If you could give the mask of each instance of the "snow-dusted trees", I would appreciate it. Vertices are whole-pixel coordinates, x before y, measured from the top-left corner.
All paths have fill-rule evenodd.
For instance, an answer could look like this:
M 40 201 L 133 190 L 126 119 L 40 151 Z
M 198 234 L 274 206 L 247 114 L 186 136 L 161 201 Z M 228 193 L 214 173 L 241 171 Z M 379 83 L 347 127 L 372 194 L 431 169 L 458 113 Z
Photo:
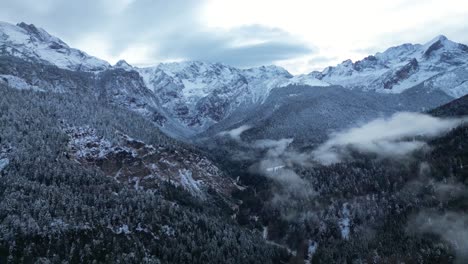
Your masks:
M 169 184 L 161 186 L 159 190 L 135 190 L 104 175 L 100 171 L 85 167 L 70 159 L 66 154 L 68 139 L 63 129 L 64 125 L 93 126 L 101 136 L 115 140 L 115 132 L 119 131 L 154 145 L 160 145 L 175 149 L 183 147 L 157 130 L 153 124 L 140 116 L 114 106 L 104 104 L 84 94 L 74 95 L 21 91 L 0 87 L 0 148 L 10 161 L 0 173 L 0 262 L 23 263 L 148 263 L 276 263 L 280 258 L 284 259 L 288 254 L 264 242 L 260 235 L 240 227 L 223 211 L 209 201 L 201 202 L 184 191 Z

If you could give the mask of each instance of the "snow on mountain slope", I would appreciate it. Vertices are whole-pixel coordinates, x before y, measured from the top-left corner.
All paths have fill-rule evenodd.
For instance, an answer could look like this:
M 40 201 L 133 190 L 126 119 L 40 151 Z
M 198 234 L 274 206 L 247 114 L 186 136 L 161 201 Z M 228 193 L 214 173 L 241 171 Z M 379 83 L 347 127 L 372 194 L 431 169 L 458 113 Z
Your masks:
M 120 60 L 112 67 L 116 68 L 120 68 L 123 69 L 127 71 L 131 71 L 135 70 L 134 67 L 129 64 L 124 60 Z
M 287 82 L 282 84 L 282 86 L 293 85 L 303 85 L 314 86 L 323 87 L 330 86 L 330 84 L 329 83 L 322 80 L 316 79 L 313 75 L 309 74 L 305 74 L 307 75 L 299 75 L 295 76 L 292 78 Z
M 249 92 L 246 81 L 236 68 L 231 67 L 220 64 L 211 64 L 200 62 L 183 62 L 181 63 L 175 63 L 161 64 L 156 67 L 139 69 L 139 72 L 145 82 L 147 87 L 158 97 L 162 107 L 170 116 L 186 126 L 196 129 L 201 129 L 221 120 L 231 109 L 239 104 L 239 98 L 243 96 L 248 98 Z
M 243 104 L 249 104 L 262 103 L 274 88 L 283 87 L 293 83 L 307 84 L 317 86 L 328 86 L 328 84 L 311 76 L 295 78 L 284 69 L 276 66 L 264 66 L 247 69 L 240 69 L 222 64 L 193 61 L 188 62 L 164 63 L 154 67 L 138 69 L 146 84 L 159 98 L 165 111 L 170 113 L 171 117 L 179 120 L 186 126 L 199 132 L 227 117 L 238 107 Z
M 294 76 L 281 67 L 273 66 L 265 66 L 248 69 L 241 69 L 218 63 L 210 63 L 194 61 L 160 64 L 154 67 L 142 68 L 134 67 L 122 60 L 113 66 L 104 61 L 72 48 L 56 37 L 52 36 L 42 29 L 23 23 L 16 25 L 0 22 L 0 55 L 4 56 L 0 64 L 0 82 L 16 88 L 58 92 L 89 92 L 110 102 L 137 112 L 150 119 L 167 133 L 180 138 L 187 138 L 203 131 L 227 118 L 240 109 L 247 111 L 257 111 L 259 105 L 263 104 L 276 88 L 292 85 L 325 86 L 340 85 L 346 88 L 387 93 L 400 93 L 412 87 L 421 87 L 428 91 L 441 90 L 452 97 L 459 97 L 468 93 L 468 47 L 451 41 L 441 35 L 423 45 L 415 44 L 404 44 L 355 62 L 348 60 L 334 67 L 328 67 L 324 71 Z
M 62 69 L 87 72 L 100 71 L 94 76 L 81 76 L 70 78 L 64 72 L 59 80 L 53 76 L 58 74 L 49 68 L 45 73 L 36 67 L 23 71 L 27 64 L 16 63 L 18 67 L 13 67 L 6 62 L 7 67 L 1 72 L 1 81 L 15 88 L 62 92 L 95 89 L 97 94 L 104 98 L 110 98 L 113 102 L 156 120 L 157 124 L 175 136 L 187 136 L 201 131 L 229 116 L 239 105 L 262 103 L 274 88 L 286 86 L 292 83 L 306 84 L 323 86 L 328 85 L 312 76 L 294 77 L 284 69 L 276 66 L 265 66 L 249 69 L 240 69 L 219 63 L 191 62 L 165 63 L 149 68 L 135 68 L 122 59 L 112 67 L 106 62 L 70 47 L 60 39 L 35 26 L 22 23 L 15 25 L 2 22 L 0 26 L 0 55 L 15 57 L 37 65 L 54 65 Z M 153 113 L 158 113 L 155 118 Z
M 0 55 L 12 55 L 30 61 L 48 63 L 64 69 L 86 71 L 94 71 L 108 69 L 110 66 L 107 62 L 91 56 L 79 50 L 71 48 L 60 39 L 51 35 L 44 30 L 33 25 L 29 25 L 22 23 L 14 25 L 4 22 L 0 22 Z
M 242 70 L 242 74 L 246 79 L 248 83 L 249 89 L 252 94 L 252 100 L 255 102 L 263 102 L 267 98 L 270 93 L 272 89 L 279 87 L 287 86 L 288 82 L 294 77 L 290 73 L 283 68 L 273 65 L 268 66 L 264 66 Z
M 465 83 L 468 79 L 466 73 L 466 69 L 468 65 L 468 46 L 456 43 L 449 40 L 444 36 L 438 36 L 424 45 L 416 44 L 405 44 L 387 49 L 385 52 L 374 54 L 354 63 L 350 59 L 334 67 L 329 67 L 321 72 L 315 72 L 311 73 L 319 79 L 328 83 L 342 86 L 353 89 L 372 90 L 389 93 L 398 93 L 422 83 L 428 84 L 430 89 L 440 89 L 452 97 L 460 97 L 468 92 Z

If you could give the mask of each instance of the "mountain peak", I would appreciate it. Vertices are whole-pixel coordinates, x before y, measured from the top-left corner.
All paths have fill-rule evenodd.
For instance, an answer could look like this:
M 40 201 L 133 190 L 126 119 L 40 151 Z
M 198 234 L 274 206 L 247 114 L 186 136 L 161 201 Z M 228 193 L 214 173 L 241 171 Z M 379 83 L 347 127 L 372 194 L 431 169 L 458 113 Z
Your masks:
M 21 22 L 16 24 L 17 26 L 27 30 L 29 31 L 30 29 L 33 30 L 37 30 L 37 29 L 34 24 L 28 24 L 24 22 Z
M 442 35 L 439 35 L 427 43 L 423 45 L 423 56 L 427 58 L 431 56 L 433 54 L 438 50 L 442 49 L 455 50 L 460 46 L 456 43 L 449 40 L 446 36 Z
M 122 60 L 124 59 L 120 60 L 113 66 L 117 68 L 121 68 L 127 70 L 131 70 L 134 68 L 131 65 L 124 60 Z
M 246 73 L 253 75 L 271 75 L 282 76 L 288 78 L 292 78 L 293 76 L 287 70 L 282 67 L 274 65 L 265 65 L 267 66 L 251 67 L 253 68 L 244 69 L 243 72 Z
M 53 42 L 58 43 L 64 46 L 67 46 L 63 41 L 58 38 L 53 36 L 43 29 L 37 27 L 33 24 L 28 24 L 24 22 L 19 22 L 16 26 L 25 30 L 27 34 L 39 41 L 44 42 Z
M 90 71 L 103 70 L 110 66 L 107 62 L 91 56 L 79 50 L 71 48 L 64 42 L 57 37 L 53 36 L 43 29 L 32 24 L 28 24 L 24 22 L 19 23 L 15 25 L 5 22 L 0 22 L 0 43 L 4 48 L 5 54 L 23 59 L 29 61 L 51 64 L 61 68 L 72 70 Z
M 36 26 L 33 24 L 28 24 L 24 22 L 21 22 L 16 24 L 17 26 L 27 30 L 38 30 Z
M 438 41 L 443 41 L 441 42 L 448 40 L 448 38 L 444 35 L 439 35 L 437 36 L 427 43 L 429 44 L 434 43 Z

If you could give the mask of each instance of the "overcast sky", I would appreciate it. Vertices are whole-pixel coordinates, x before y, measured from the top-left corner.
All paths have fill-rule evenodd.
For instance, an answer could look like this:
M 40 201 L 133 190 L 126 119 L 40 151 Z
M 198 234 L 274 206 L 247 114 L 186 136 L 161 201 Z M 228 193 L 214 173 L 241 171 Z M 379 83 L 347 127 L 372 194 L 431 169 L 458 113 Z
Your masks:
M 437 35 L 442 34 L 457 42 L 468 43 L 468 0 L 462 0 L 295 0 L 282 1 L 272 0 L 83 0 L 0 0 L 0 20 L 15 23 L 23 21 L 43 28 L 62 39 L 71 46 L 114 63 L 121 58 L 136 66 L 154 65 L 160 62 L 188 60 L 199 60 L 224 63 L 240 67 L 247 67 L 274 64 L 282 66 L 293 73 L 305 73 L 349 59 L 356 60 L 398 44 L 407 43 L 425 43 Z

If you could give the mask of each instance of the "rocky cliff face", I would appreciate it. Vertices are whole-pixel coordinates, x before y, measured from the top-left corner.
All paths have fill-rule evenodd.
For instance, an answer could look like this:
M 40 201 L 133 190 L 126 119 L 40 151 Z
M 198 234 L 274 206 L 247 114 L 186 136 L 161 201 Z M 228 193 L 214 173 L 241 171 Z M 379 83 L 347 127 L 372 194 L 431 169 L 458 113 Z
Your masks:
M 385 52 L 366 57 L 362 60 L 355 62 L 348 60 L 334 67 L 329 67 L 321 72 L 313 72 L 312 74 L 322 81 L 352 89 L 371 90 L 382 92 L 399 93 L 409 88 L 422 84 L 430 90 L 439 89 L 453 97 L 460 97 L 468 92 L 468 87 L 465 83 L 468 78 L 468 46 L 456 43 L 449 40 L 444 36 L 439 36 L 423 45 L 417 44 L 405 44 L 387 49 Z

